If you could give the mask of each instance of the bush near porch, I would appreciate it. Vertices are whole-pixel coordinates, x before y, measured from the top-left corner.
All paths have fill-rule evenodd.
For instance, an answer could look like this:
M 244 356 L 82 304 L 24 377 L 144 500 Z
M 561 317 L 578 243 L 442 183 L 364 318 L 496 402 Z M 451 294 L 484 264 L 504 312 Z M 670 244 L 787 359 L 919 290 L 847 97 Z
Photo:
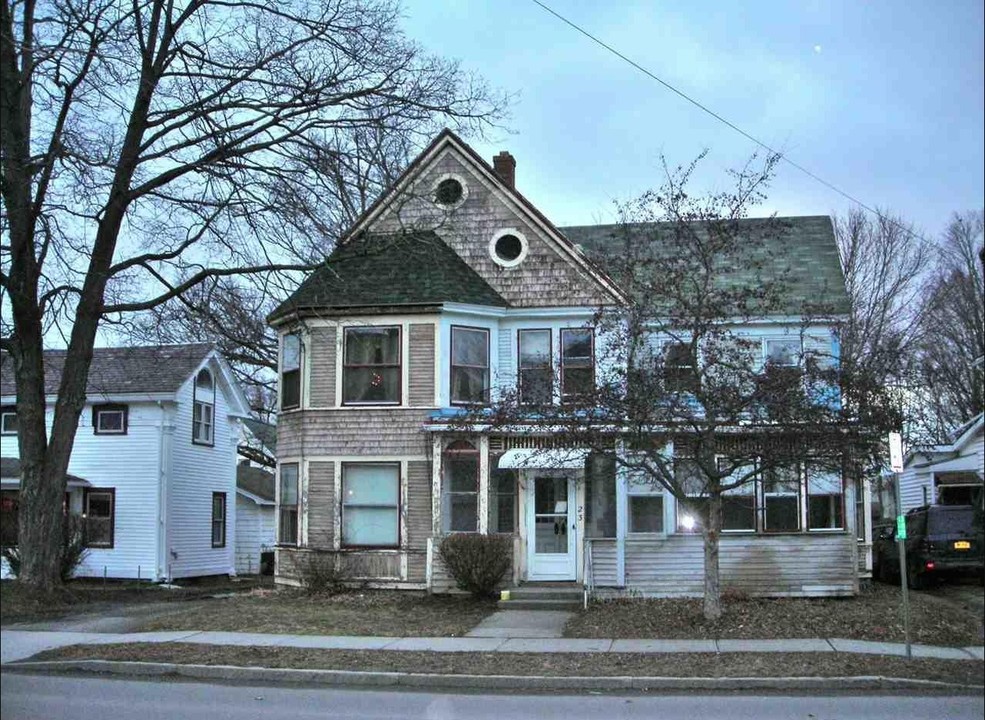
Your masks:
M 876 583 L 864 588 L 858 596 L 845 598 L 744 598 L 724 592 L 724 615 L 717 623 L 708 623 L 703 619 L 701 599 L 621 599 L 594 603 L 573 618 L 565 628 L 565 637 L 606 638 L 714 639 L 838 638 L 892 642 L 904 642 L 901 596 L 899 587 Z M 931 592 L 910 591 L 911 639 L 916 643 L 950 646 L 970 646 L 983 644 L 983 619 L 980 612 L 937 597 Z

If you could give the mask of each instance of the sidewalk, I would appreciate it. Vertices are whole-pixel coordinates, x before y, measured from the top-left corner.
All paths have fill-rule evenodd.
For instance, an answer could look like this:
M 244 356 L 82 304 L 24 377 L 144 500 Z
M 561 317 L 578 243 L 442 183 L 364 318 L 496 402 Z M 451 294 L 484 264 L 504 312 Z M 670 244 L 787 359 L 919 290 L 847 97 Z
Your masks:
M 87 645 L 129 643 L 185 643 L 226 646 L 256 646 L 335 650 L 375 650 L 398 651 L 538 653 L 631 653 L 654 654 L 681 653 L 837 653 L 879 655 L 902 657 L 906 653 L 904 644 L 840 639 L 714 640 L 602 639 L 505 637 L 405 637 L 330 636 L 188 631 L 177 632 L 92 633 L 10 630 L 0 630 L 0 663 L 6 664 L 27 658 L 42 651 L 77 644 Z M 952 660 L 985 660 L 985 647 L 976 646 L 961 648 L 920 645 L 912 645 L 913 657 Z

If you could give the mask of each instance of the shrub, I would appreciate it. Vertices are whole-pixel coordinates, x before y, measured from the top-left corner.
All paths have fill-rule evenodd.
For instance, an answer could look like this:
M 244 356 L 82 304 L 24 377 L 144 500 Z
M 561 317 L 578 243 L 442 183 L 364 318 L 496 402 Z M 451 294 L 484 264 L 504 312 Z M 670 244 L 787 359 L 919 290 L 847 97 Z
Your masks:
M 338 562 L 335 553 L 314 552 L 298 552 L 293 555 L 293 564 L 296 575 L 306 593 L 311 595 L 330 594 L 338 594 L 344 592 L 349 579 L 347 571 L 342 563 Z
M 88 554 L 88 550 L 85 545 L 84 530 L 84 524 L 82 518 L 76 515 L 67 515 L 63 527 L 63 538 L 60 573 L 61 579 L 64 582 L 72 578 L 75 572 Z M 11 575 L 18 578 L 20 574 L 20 557 L 19 548 L 12 546 L 2 547 L 2 555 L 7 561 Z
M 495 588 L 512 565 L 511 542 L 509 536 L 469 534 L 449 534 L 438 544 L 438 555 L 454 579 L 458 588 L 471 593 L 474 597 L 481 598 L 491 596 Z

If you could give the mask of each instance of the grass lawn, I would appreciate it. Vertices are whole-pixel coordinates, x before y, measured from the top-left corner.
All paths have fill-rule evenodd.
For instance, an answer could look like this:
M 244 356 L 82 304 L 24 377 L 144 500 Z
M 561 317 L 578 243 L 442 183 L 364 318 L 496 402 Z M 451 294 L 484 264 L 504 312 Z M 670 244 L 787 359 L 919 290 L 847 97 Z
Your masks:
M 461 596 L 437 596 L 415 591 L 355 591 L 338 595 L 310 596 L 294 590 L 282 589 L 257 591 L 248 595 L 190 603 L 177 612 L 150 620 L 142 630 L 198 630 L 298 634 L 401 636 L 462 636 L 495 609 L 494 601 L 477 601 Z
M 310 650 L 299 648 L 265 647 L 230 647 L 174 643 L 142 644 L 73 646 L 41 653 L 30 660 L 65 660 L 92 659 L 284 668 L 327 669 L 425 673 L 542 676 L 749 677 L 819 677 L 876 676 L 943 681 L 981 687 L 984 667 L 981 661 L 920 659 L 908 661 L 902 658 L 867 655 L 808 653 L 703 653 L 691 654 L 581 653 L 496 653 Z
M 52 596 L 39 595 L 20 586 L 13 580 L 0 581 L 0 623 L 4 624 L 41 621 L 55 619 L 77 613 L 96 612 L 110 605 L 176 601 L 184 601 L 218 593 L 235 592 L 247 592 L 259 586 L 272 584 L 270 578 L 240 578 L 234 581 L 225 577 L 200 579 L 177 588 L 166 589 L 148 582 L 140 583 L 133 581 L 107 581 L 85 579 L 73 580 L 67 583 Z
M 565 637 L 610 638 L 714 639 L 723 638 L 757 639 L 829 637 L 878 641 L 902 642 L 904 638 L 900 591 L 898 587 L 876 583 L 854 598 L 779 599 L 749 599 L 726 602 L 722 619 L 716 623 L 707 623 L 703 620 L 701 599 L 625 599 L 596 603 L 574 617 L 565 628 Z M 911 638 L 916 643 L 950 646 L 982 645 L 982 615 L 944 602 L 928 593 L 910 592 Z

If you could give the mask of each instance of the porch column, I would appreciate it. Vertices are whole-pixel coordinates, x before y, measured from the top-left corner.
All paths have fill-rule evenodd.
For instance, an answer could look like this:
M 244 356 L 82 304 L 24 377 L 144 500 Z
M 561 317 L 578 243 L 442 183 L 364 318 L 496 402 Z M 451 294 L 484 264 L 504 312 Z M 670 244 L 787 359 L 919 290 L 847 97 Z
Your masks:
M 625 551 L 626 543 L 628 502 L 627 489 L 627 476 L 617 462 L 615 483 L 616 517 L 616 574 L 618 587 L 625 587 Z M 620 441 L 616 449 L 617 454 L 622 454 L 624 450 Z
M 477 509 L 478 515 L 478 533 L 483 534 L 488 534 L 488 514 L 487 509 L 488 505 L 490 472 L 489 463 L 489 438 L 486 434 L 479 437 L 479 468 Z
M 442 442 L 440 435 L 434 434 L 432 437 L 432 536 L 437 537 L 441 532 L 441 464 Z

